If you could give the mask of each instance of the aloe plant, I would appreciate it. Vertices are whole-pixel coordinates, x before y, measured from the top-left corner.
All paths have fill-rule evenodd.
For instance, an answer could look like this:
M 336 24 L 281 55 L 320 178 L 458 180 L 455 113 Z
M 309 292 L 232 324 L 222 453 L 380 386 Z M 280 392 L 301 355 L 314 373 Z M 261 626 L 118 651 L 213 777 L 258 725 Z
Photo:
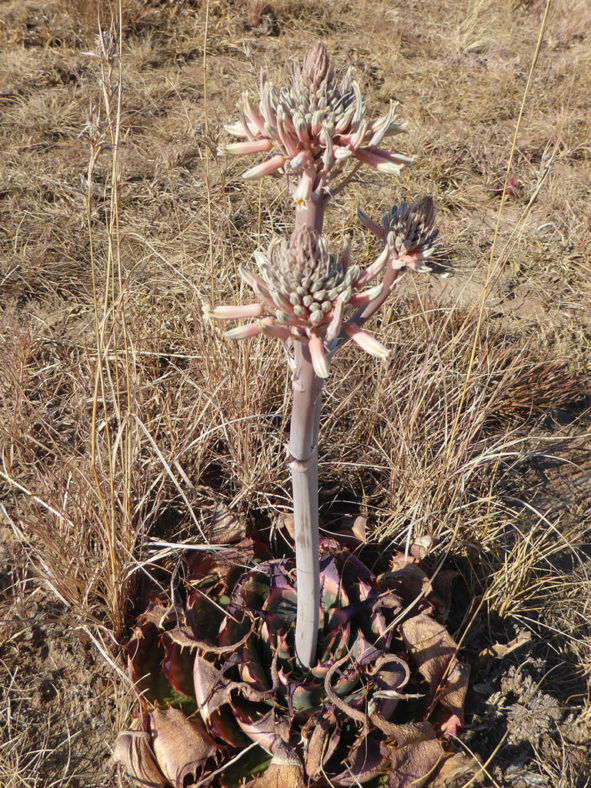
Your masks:
M 116 755 L 139 785 L 198 785 L 237 786 L 245 775 L 265 771 L 251 785 L 289 788 L 369 784 L 400 788 L 423 785 L 445 757 L 448 738 L 460 730 L 468 673 L 455 656 L 457 648 L 444 626 L 446 595 L 433 577 L 419 545 L 406 556 L 395 555 L 389 569 L 376 575 L 350 550 L 318 536 L 318 437 L 323 381 L 329 376 L 332 357 L 349 339 L 373 356 L 387 360 L 390 353 L 364 326 L 390 295 L 403 268 L 425 271 L 437 240 L 433 199 L 392 207 L 379 224 L 358 210 L 360 223 L 377 237 L 383 247 L 375 260 L 365 267 L 352 260 L 348 240 L 339 252 L 330 251 L 322 233 L 326 206 L 351 180 L 363 164 L 397 175 L 412 160 L 398 151 L 380 147 L 386 138 L 404 131 L 393 104 L 381 119 L 369 121 L 359 86 L 346 75 L 338 77 L 323 45 L 317 44 L 291 75 L 290 85 L 277 88 L 263 77 L 257 107 L 246 93 L 240 103 L 240 120 L 226 129 L 243 140 L 226 147 L 234 155 L 265 154 L 266 159 L 243 174 L 247 179 L 268 175 L 285 178 L 295 202 L 295 227 L 290 239 L 274 239 L 266 252 L 255 252 L 258 273 L 242 268 L 239 274 L 255 293 L 254 303 L 204 309 L 209 319 L 250 321 L 226 332 L 228 339 L 248 339 L 262 334 L 283 343 L 293 376 L 293 402 L 289 447 L 294 509 L 295 560 L 261 555 L 261 548 L 244 541 L 238 553 L 189 560 L 186 607 L 172 610 L 155 602 L 141 618 L 128 650 L 129 674 L 143 692 L 144 706 L 132 729 L 118 737 Z
M 443 625 L 449 603 L 450 572 L 433 574 L 426 541 L 413 544 L 408 554 L 396 553 L 378 576 L 354 553 L 330 539 L 320 540 L 320 619 L 318 656 L 310 670 L 304 669 L 294 655 L 296 602 L 294 559 L 270 559 L 263 546 L 246 539 L 225 553 L 187 558 L 185 564 L 186 605 L 169 608 L 154 600 L 140 617 L 128 647 L 129 674 L 150 706 L 116 742 L 115 754 L 139 785 L 156 787 L 197 785 L 236 788 L 243 780 L 265 770 L 248 784 L 254 788 L 368 785 L 401 788 L 422 786 L 446 758 L 447 740 L 461 728 L 468 673 L 456 657 L 457 646 Z

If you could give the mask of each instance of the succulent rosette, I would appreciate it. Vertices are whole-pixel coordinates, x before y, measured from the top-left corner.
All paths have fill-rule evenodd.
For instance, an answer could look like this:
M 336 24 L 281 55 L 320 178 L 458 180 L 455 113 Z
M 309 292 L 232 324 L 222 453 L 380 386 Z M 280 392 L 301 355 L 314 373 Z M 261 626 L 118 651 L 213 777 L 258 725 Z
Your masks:
M 155 599 L 141 616 L 128 647 L 128 671 L 142 696 L 142 711 L 129 730 L 119 735 L 114 752 L 137 786 L 211 786 L 234 788 L 250 778 L 249 786 L 384 786 L 395 788 L 424 786 L 448 757 L 449 737 L 461 729 L 468 671 L 456 656 L 457 646 L 443 624 L 448 609 L 452 572 L 434 573 L 424 545 L 414 544 L 408 555 L 396 554 L 384 572 L 376 574 L 353 552 L 332 540 L 321 541 L 321 606 L 317 661 L 305 670 L 294 657 L 296 599 L 294 559 L 257 556 L 252 541 L 244 540 L 236 548 L 216 555 L 203 554 L 187 559 L 183 606 L 165 606 Z

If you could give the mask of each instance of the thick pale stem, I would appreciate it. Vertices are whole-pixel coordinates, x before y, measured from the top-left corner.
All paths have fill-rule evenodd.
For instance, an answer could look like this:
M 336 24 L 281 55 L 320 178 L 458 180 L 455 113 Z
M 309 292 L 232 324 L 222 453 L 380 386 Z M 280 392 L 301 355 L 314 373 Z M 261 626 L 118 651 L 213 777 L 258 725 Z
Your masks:
M 297 342 L 295 349 L 295 369 L 293 379 L 293 402 L 289 448 L 294 510 L 297 598 L 297 607 L 295 645 L 297 659 L 303 667 L 309 668 L 316 660 L 320 604 L 318 506 L 318 435 L 323 381 L 315 374 L 307 344 Z M 296 228 L 307 225 L 320 233 L 322 229 L 326 198 L 314 195 L 305 206 L 296 210 Z
M 322 233 L 323 223 L 325 208 L 328 198 L 323 194 L 319 195 L 316 191 L 307 202 L 305 206 L 297 206 L 296 211 L 295 227 L 297 229 L 303 226 L 307 226 L 315 230 L 320 234 Z
M 298 343 L 295 349 L 295 363 L 292 418 L 289 449 L 293 496 L 296 562 L 297 610 L 296 625 L 296 654 L 299 662 L 306 668 L 315 663 L 320 611 L 318 506 L 318 433 L 321 404 L 322 380 L 315 374 L 307 345 Z

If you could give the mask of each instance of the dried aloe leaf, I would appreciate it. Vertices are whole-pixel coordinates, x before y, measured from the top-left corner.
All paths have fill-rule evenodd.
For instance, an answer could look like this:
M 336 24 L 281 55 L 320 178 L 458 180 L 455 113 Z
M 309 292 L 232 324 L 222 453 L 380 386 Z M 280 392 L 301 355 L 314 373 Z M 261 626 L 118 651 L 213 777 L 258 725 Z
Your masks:
M 390 752 L 390 767 L 388 771 L 388 788 L 422 788 L 435 773 L 438 765 L 444 755 L 443 746 L 434 738 L 420 740 L 398 747 Z
M 310 718 L 311 725 L 306 726 L 302 732 L 307 740 L 306 755 L 306 773 L 313 779 L 319 776 L 323 771 L 325 765 L 335 753 L 339 744 L 341 735 L 341 724 L 334 714 L 328 708 L 320 718 Z
M 465 753 L 457 753 L 446 759 L 443 764 L 438 770 L 437 775 L 430 784 L 430 788 L 457 788 L 458 785 L 465 785 L 470 784 L 470 779 L 482 774 L 482 769 L 481 764 L 476 755 L 468 755 Z M 482 784 L 478 781 L 478 785 Z
M 276 752 L 281 745 L 289 740 L 290 732 L 290 723 L 288 717 L 273 709 L 269 711 L 263 716 L 254 719 L 239 707 L 236 707 L 235 712 L 236 719 L 243 732 L 253 741 L 270 753 Z
M 189 719 L 179 710 L 172 708 L 163 710 L 155 709 L 149 714 L 154 754 L 159 767 L 166 778 L 176 788 L 184 788 L 186 778 L 190 777 L 195 781 L 202 770 L 206 761 L 214 755 L 219 748 L 206 732 L 201 722 L 194 718 Z
M 301 760 L 297 754 L 285 745 L 281 745 L 273 757 L 267 769 L 261 776 L 256 778 L 247 784 L 246 788 L 303 788 L 306 784 L 303 766 Z
M 457 645 L 445 627 L 426 614 L 420 614 L 404 621 L 401 625 L 401 633 L 412 658 L 420 673 L 429 685 L 430 693 L 434 696 L 447 669 L 450 662 L 455 656 L 457 649 Z
M 212 517 L 207 529 L 207 536 L 211 544 L 217 545 L 238 542 L 244 538 L 246 534 L 246 529 L 243 523 L 239 521 L 228 506 L 219 500 L 215 506 Z
M 163 788 L 167 784 L 167 780 L 158 767 L 155 756 L 150 743 L 152 738 L 149 733 L 142 729 L 143 723 L 139 718 L 132 723 L 131 730 L 120 733 L 115 742 L 113 756 L 116 761 L 122 764 L 133 781 L 146 788 Z
M 469 667 L 458 661 L 456 656 L 457 646 L 454 640 L 444 627 L 429 616 L 422 614 L 409 619 L 401 625 L 402 636 L 409 650 L 411 657 L 424 679 L 428 682 L 432 703 L 436 700 L 449 716 L 442 721 L 442 732 L 447 735 L 457 735 L 463 724 L 463 711 L 469 680 Z
M 470 667 L 458 661 L 454 657 L 451 662 L 441 691 L 438 699 L 440 704 L 453 716 L 457 717 L 461 726 L 463 726 L 465 701 L 468 689 L 470 672 Z M 457 731 L 453 731 L 455 735 Z
M 222 706 L 230 702 L 230 693 L 238 684 L 225 678 L 222 672 L 202 656 L 196 654 L 194 660 L 194 686 L 198 709 L 203 719 L 207 722 L 211 714 L 216 711 Z
M 383 773 L 388 764 L 388 754 L 381 744 L 377 736 L 371 734 L 359 739 L 347 758 L 344 764 L 346 768 L 332 779 L 334 786 L 357 786 L 366 782 Z

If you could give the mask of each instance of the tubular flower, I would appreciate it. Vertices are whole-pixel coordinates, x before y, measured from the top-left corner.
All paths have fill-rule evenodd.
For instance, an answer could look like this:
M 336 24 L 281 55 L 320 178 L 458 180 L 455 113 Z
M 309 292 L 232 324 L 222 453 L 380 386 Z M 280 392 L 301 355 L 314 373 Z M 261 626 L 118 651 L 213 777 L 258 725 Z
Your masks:
M 116 743 L 115 755 L 138 786 L 211 786 L 215 788 L 234 788 L 256 774 L 248 788 L 366 785 L 370 788 L 421 788 L 449 757 L 449 739 L 461 729 L 469 669 L 456 658 L 457 646 L 442 622 L 448 610 L 453 572 L 444 571 L 433 577 L 424 543 L 412 545 L 408 555 L 397 553 L 377 575 L 354 553 L 330 539 L 320 542 L 320 628 L 317 658 L 308 670 L 302 669 L 294 656 L 296 597 L 294 559 L 268 559 L 268 552 L 247 538 L 219 555 L 198 553 L 185 560 L 184 606 L 167 607 L 155 599 L 140 617 L 127 650 L 129 674 L 142 694 L 142 713 Z
M 394 206 L 383 218 L 381 227 L 358 209 L 358 217 L 361 222 L 384 242 L 389 251 L 392 268 L 398 269 L 407 266 L 418 271 L 431 271 L 429 267 L 423 264 L 424 260 L 430 257 L 435 249 L 439 230 L 434 228 L 436 208 L 432 197 L 426 196 L 419 201 L 409 205 L 405 202 L 398 206 Z
M 241 120 L 226 127 L 228 132 L 245 140 L 225 147 L 228 154 L 243 155 L 264 152 L 272 154 L 267 160 L 244 173 L 244 178 L 257 178 L 267 174 L 282 172 L 306 177 L 297 185 L 296 202 L 306 199 L 306 193 L 325 189 L 342 170 L 347 160 L 370 165 L 383 172 L 398 174 L 412 159 L 392 149 L 380 149 L 383 140 L 404 130 L 404 124 L 396 120 L 396 106 L 392 103 L 387 114 L 372 122 L 366 116 L 366 106 L 357 83 L 347 73 L 338 78 L 324 46 L 318 42 L 306 56 L 301 67 L 293 66 L 290 83 L 278 89 L 262 75 L 258 108 L 253 105 L 247 92 L 240 103 Z
M 326 346 L 342 331 L 346 308 L 365 304 L 380 291 L 379 287 L 362 292 L 360 282 L 366 282 L 357 265 L 351 265 L 348 242 L 339 255 L 329 253 L 325 239 L 306 225 L 294 231 L 289 244 L 282 240 L 273 240 L 266 255 L 254 253 L 260 272 L 260 277 L 241 268 L 242 278 L 251 286 L 262 303 L 239 306 L 222 306 L 205 310 L 207 316 L 216 319 L 238 319 L 244 317 L 262 317 L 257 321 L 226 332 L 226 337 L 234 339 L 248 338 L 261 333 L 284 340 L 291 339 L 308 344 L 311 357 L 317 375 L 325 379 L 329 373 L 329 357 Z M 370 354 L 382 358 L 389 358 L 389 351 L 375 339 L 358 327 L 345 328 L 349 336 Z

